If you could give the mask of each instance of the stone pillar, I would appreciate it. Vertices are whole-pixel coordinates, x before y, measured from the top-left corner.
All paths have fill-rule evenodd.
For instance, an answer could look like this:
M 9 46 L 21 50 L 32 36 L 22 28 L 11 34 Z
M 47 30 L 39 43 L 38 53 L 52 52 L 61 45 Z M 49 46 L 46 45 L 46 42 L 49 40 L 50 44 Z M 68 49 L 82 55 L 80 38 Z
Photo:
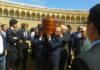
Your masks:
M 5 16 L 4 15 L 3 12 L 4 14 L 4 9 L 2 9 L 2 10 L 1 16 Z
M 81 20 L 82 17 L 80 15 L 80 23 L 82 23 L 82 18 Z
M 15 9 L 14 11 L 14 16 L 12 17 L 16 17 L 15 14 Z
M 8 18 L 10 15 L 9 16 L 10 11 L 8 8 L 8 10 Z
M 19 18 L 21 18 L 21 11 L 19 9 Z
M 75 18 L 75 24 L 77 22 L 76 19 L 76 15 Z
M 25 13 L 24 17 L 25 15 L 24 19 L 26 19 L 26 11 Z

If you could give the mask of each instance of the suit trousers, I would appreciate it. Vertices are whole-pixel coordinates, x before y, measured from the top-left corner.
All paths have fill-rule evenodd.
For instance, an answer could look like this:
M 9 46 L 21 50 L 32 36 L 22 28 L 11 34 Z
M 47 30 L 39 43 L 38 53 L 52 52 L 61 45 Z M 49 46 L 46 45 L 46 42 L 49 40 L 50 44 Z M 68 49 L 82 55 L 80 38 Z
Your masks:
M 0 56 L 0 70 L 5 70 L 6 68 L 6 56 Z
M 68 54 L 66 50 L 65 50 L 63 51 L 62 51 L 60 55 L 62 55 L 60 57 L 59 70 L 66 70 L 67 68 L 68 56 Z

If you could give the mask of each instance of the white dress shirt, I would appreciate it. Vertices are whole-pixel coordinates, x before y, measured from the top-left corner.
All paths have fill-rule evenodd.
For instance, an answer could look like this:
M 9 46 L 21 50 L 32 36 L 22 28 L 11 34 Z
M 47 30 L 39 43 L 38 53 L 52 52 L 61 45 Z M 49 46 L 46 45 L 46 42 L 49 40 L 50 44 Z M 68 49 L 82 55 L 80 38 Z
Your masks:
M 34 37 L 35 36 L 35 32 L 32 32 L 31 35 L 31 37 Z
M 2 31 L 2 35 L 6 38 L 6 32 Z
M 24 34 L 25 37 L 27 37 L 27 31 L 25 31 Z
M 3 39 L 0 33 L 0 54 L 3 54 L 4 50 Z

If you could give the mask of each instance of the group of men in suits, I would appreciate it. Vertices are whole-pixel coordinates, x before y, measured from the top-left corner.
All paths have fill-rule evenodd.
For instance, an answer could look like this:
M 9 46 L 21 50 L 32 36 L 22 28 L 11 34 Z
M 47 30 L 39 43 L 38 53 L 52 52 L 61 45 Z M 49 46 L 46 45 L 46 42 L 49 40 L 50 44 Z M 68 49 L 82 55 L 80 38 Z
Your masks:
M 67 32 L 68 30 L 66 26 L 65 25 L 61 25 L 58 27 L 56 27 L 56 29 L 53 35 L 46 34 L 48 35 L 43 36 L 42 32 L 41 32 L 37 30 L 36 29 L 34 40 L 33 38 L 33 43 L 35 47 L 36 51 L 35 49 L 36 53 L 36 57 L 37 61 L 36 59 L 37 65 L 37 70 L 65 70 L 65 66 L 68 58 L 68 43 L 70 36 Z
M 35 28 L 32 32 L 28 31 L 28 24 L 24 23 L 21 24 L 21 28 L 19 30 L 17 26 L 18 21 L 15 19 L 11 19 L 9 22 L 10 27 L 7 29 L 6 25 L 3 25 L 1 26 L 2 30 L 1 36 L 2 36 L 4 40 L 3 40 L 5 44 L 3 45 L 6 46 L 7 50 L 6 62 L 4 63 L 6 63 L 5 68 L 8 70 L 17 70 L 18 66 L 20 65 L 22 66 L 22 70 L 26 70 L 28 69 L 26 65 L 27 64 L 28 52 L 30 45 L 29 46 L 30 40 L 32 45 L 31 44 L 32 53 L 34 56 L 34 58 L 31 59 L 34 59 L 35 57 L 36 66 L 37 66 L 37 70 L 66 70 L 69 62 L 70 65 L 71 59 L 71 50 L 73 49 L 77 50 L 78 51 L 77 49 L 80 49 L 78 46 L 81 46 L 79 45 L 78 44 L 77 48 L 72 44 L 74 43 L 75 46 L 76 43 L 75 44 L 74 41 L 75 42 L 79 43 L 80 45 L 80 40 L 84 41 L 83 40 L 83 38 L 81 36 L 82 33 L 81 32 L 83 28 L 79 27 L 78 29 L 80 29 L 79 34 L 76 32 L 72 34 L 70 31 L 70 26 L 63 25 L 57 26 L 55 31 L 53 35 L 46 34 L 48 35 L 44 36 L 43 35 L 41 29 L 42 31 L 42 26 L 40 23 L 37 28 Z M 79 38 L 76 40 L 75 40 L 78 35 Z
M 2 24 L 0 27 L 0 41 L 1 39 L 0 45 L 1 43 L 0 52 L 1 52 L 0 55 L 0 63 L 1 61 L 0 66 L 0 70 L 17 70 L 18 67 L 21 62 L 22 64 L 22 70 L 25 70 L 26 68 L 26 64 L 28 55 L 28 51 L 29 45 L 31 39 L 31 35 L 27 28 L 28 28 L 28 24 L 24 23 L 22 24 L 22 28 L 18 29 L 17 25 L 18 21 L 15 19 L 11 19 L 9 22 L 9 26 L 10 26 L 8 29 L 6 24 Z
M 67 66 L 70 64 L 71 64 L 72 59 L 71 61 L 72 52 L 73 50 L 75 58 L 72 63 L 72 70 L 99 70 L 100 68 L 100 61 L 99 63 L 100 55 L 100 23 L 100 4 L 98 4 L 96 5 L 90 9 L 89 14 L 87 25 L 87 29 L 84 27 L 79 26 L 77 32 L 73 33 L 70 32 L 71 29 L 69 25 L 63 25 L 57 26 L 53 35 L 48 34 L 48 32 L 44 37 L 42 30 L 42 25 L 38 25 L 38 27 L 37 28 L 32 30 L 33 32 L 28 31 L 28 24 L 24 23 L 21 24 L 21 28 L 19 29 L 18 30 L 17 23 L 18 23 L 16 19 L 11 19 L 9 22 L 10 27 L 7 30 L 7 25 L 5 24 L 0 25 L 0 70 L 17 70 L 18 67 L 21 62 L 22 64 L 22 70 L 27 70 L 27 66 L 26 65 L 28 56 L 28 52 L 30 45 L 29 45 L 31 40 L 32 48 L 32 54 L 34 54 L 35 62 L 36 62 L 37 70 L 67 70 Z M 88 37 L 89 40 L 87 40 L 87 36 Z M 92 42 L 92 45 L 89 44 L 91 44 L 90 41 Z M 87 31 L 87 35 L 86 34 Z
M 97 4 L 90 9 L 88 18 L 87 27 L 87 35 L 92 44 L 90 49 L 85 52 L 82 53 L 77 56 L 74 60 L 72 66 L 72 70 L 99 70 L 100 68 L 100 60 L 99 62 L 100 58 L 100 3 L 98 4 Z
M 75 52 L 74 53 L 75 58 L 76 57 L 81 53 L 81 49 L 83 49 L 83 47 L 84 43 L 86 46 L 85 42 L 87 40 L 86 37 L 87 39 L 86 32 L 86 27 L 84 26 L 80 26 L 78 27 L 78 31 L 74 33 L 71 33 L 70 30 L 71 29 L 69 25 L 65 26 L 67 25 L 61 25 L 57 27 L 56 28 L 55 33 L 54 31 L 54 35 L 51 36 L 47 34 L 46 36 L 43 36 L 41 31 L 42 29 L 41 27 L 43 26 L 39 25 L 39 27 L 35 30 L 35 34 L 34 38 L 32 42 L 34 46 L 35 50 L 35 55 L 37 66 L 37 70 L 68 70 L 68 65 L 71 65 L 72 58 L 72 54 L 71 51 Z M 86 50 L 83 51 L 87 51 L 90 47 Z M 58 36 L 55 35 L 58 34 Z
M 68 29 L 65 25 L 61 25 L 60 27 L 56 27 L 56 29 L 54 33 L 54 35 L 52 35 L 52 36 L 48 34 L 45 36 L 43 36 L 41 30 L 40 32 L 42 26 L 40 25 L 35 29 L 35 33 L 33 33 L 33 36 L 29 30 L 28 32 L 28 24 L 24 23 L 21 24 L 21 28 L 19 30 L 17 26 L 18 21 L 15 19 L 11 19 L 9 22 L 9 26 L 11 26 L 7 29 L 6 25 L 2 25 L 1 27 L 2 29 L 1 34 L 3 43 L 4 44 L 0 43 L 7 48 L 7 52 L 5 48 L 5 50 L 7 54 L 6 54 L 7 56 L 4 55 L 5 54 L 5 53 L 1 55 L 1 56 L 3 55 L 5 56 L 5 61 L 7 62 L 3 63 L 5 65 L 4 69 L 1 70 L 17 70 L 18 67 L 21 63 L 22 65 L 22 70 L 26 70 L 27 68 L 26 64 L 28 55 L 28 50 L 30 46 L 29 47 L 30 40 L 32 43 L 33 47 L 30 48 L 34 48 L 31 50 L 35 52 L 31 54 L 34 54 L 35 56 L 37 66 L 37 70 L 60 70 L 64 69 L 67 59 L 68 55 L 68 48 L 67 44 L 69 39 L 69 34 L 67 33 Z

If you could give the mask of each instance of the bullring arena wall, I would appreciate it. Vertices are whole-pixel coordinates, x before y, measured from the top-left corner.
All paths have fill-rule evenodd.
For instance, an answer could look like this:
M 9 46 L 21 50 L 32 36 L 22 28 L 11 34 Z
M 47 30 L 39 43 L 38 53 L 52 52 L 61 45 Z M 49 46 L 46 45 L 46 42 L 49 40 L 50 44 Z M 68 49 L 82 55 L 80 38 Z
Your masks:
M 29 29 L 33 27 L 36 27 L 37 25 L 43 23 L 41 21 L 31 20 L 21 19 L 17 19 L 18 21 L 18 26 L 20 29 L 21 23 L 28 23 L 29 27 Z M 0 23 L 3 24 L 7 24 L 8 27 L 9 25 L 9 21 L 11 18 L 4 17 L 0 17 Z M 85 25 L 83 24 L 76 24 L 66 23 L 66 25 L 69 24 L 67 25 L 71 25 L 72 29 L 72 32 L 76 31 L 78 26 L 81 25 Z
M 45 18 L 51 18 L 56 19 L 62 21 L 67 25 L 68 24 L 72 26 L 72 31 L 76 31 L 77 26 L 79 25 L 83 25 L 87 20 L 88 15 L 88 11 L 84 10 L 70 10 L 58 9 L 42 7 L 38 7 L 31 5 L 24 4 L 18 3 L 13 2 L 5 1 L 0 0 L 0 23 L 7 24 L 8 24 L 10 19 L 13 18 L 17 19 L 18 21 L 18 27 L 20 27 L 21 23 L 27 23 L 29 24 L 29 28 L 34 27 L 35 27 L 39 24 L 41 24 L 42 19 Z

